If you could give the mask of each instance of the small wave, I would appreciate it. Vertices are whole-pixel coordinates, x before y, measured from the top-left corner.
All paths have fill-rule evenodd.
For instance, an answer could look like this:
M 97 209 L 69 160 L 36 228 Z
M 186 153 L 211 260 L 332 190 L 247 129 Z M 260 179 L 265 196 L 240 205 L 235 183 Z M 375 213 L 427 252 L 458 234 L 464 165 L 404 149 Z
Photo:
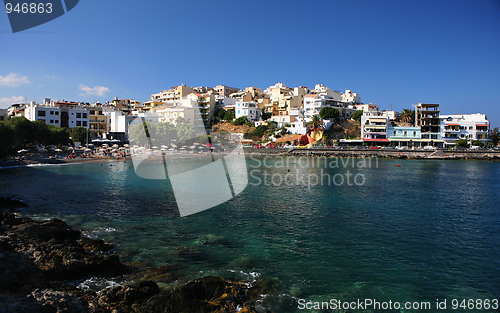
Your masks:
M 91 278 L 84 280 L 86 281 L 81 282 L 76 285 L 76 288 L 84 290 L 93 290 L 98 291 L 104 289 L 105 289 L 114 287 L 122 285 L 117 282 L 112 280 L 100 277 L 91 277 Z

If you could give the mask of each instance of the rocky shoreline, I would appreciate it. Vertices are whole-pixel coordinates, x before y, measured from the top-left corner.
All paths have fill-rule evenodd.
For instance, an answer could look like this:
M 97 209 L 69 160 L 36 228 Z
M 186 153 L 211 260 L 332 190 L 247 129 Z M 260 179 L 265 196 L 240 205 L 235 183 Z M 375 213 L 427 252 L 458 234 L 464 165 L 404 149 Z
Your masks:
M 188 282 L 174 289 L 166 288 L 161 290 L 156 281 L 176 270 L 174 266 L 165 265 L 155 269 L 144 271 L 140 266 L 121 263 L 119 256 L 110 252 L 111 245 L 100 240 L 83 237 L 81 231 L 74 229 L 62 220 L 56 219 L 41 221 L 19 217 L 2 209 L 11 209 L 24 204 L 15 200 L 3 199 L 0 204 L 0 312 L 87 312 L 94 313 L 161 312 L 178 313 L 201 312 L 258 312 L 255 307 L 258 296 L 262 293 L 261 286 L 245 281 L 232 281 L 219 277 L 210 276 Z M 97 291 L 79 289 L 70 283 L 71 280 L 83 280 L 90 277 L 112 277 L 124 276 L 134 283 L 115 286 Z

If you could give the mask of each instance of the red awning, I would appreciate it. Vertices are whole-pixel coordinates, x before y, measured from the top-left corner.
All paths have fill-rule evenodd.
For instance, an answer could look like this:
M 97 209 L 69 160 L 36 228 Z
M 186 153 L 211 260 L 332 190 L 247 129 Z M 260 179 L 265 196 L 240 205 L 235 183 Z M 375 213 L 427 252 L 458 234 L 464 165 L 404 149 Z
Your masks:
M 460 124 L 447 124 L 447 126 L 460 126 Z
M 484 125 L 480 124 L 482 125 L 476 125 L 476 127 L 488 127 L 488 125 Z
M 388 139 L 363 139 L 363 141 L 370 142 L 390 142 L 390 140 Z

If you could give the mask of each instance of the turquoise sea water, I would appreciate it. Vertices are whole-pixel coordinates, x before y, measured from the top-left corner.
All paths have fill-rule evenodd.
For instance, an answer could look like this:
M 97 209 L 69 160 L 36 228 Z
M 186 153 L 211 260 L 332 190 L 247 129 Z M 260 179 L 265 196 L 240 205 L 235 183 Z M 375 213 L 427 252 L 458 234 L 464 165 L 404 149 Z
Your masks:
M 165 264 L 183 264 L 182 275 L 177 281 L 166 281 L 165 285 L 173 286 L 189 279 L 210 275 L 249 280 L 269 280 L 273 287 L 261 296 L 260 306 L 277 312 L 332 312 L 327 310 L 299 310 L 299 300 L 316 301 L 371 299 L 396 302 L 417 301 L 430 302 L 434 312 L 497 312 L 493 309 L 486 310 L 452 309 L 451 299 L 500 299 L 500 163 L 483 161 L 395 160 L 381 159 L 364 168 L 359 167 L 361 158 L 335 168 L 332 159 L 292 159 L 253 157 L 247 159 L 249 184 L 244 191 L 233 199 L 209 210 L 183 218 L 178 216 L 174 196 L 169 181 L 147 180 L 136 177 L 130 162 L 92 163 L 5 169 L 0 170 L 0 196 L 9 196 L 24 200 L 31 206 L 20 210 L 21 214 L 38 218 L 59 217 L 84 230 L 87 235 L 114 243 L 123 261 L 148 263 L 157 266 Z M 435 310 L 436 299 L 447 300 L 447 310 Z M 360 184 L 347 184 L 347 170 Z M 423 310 L 401 309 L 381 312 L 419 312 Z M 322 184 L 314 180 L 315 176 L 323 177 Z

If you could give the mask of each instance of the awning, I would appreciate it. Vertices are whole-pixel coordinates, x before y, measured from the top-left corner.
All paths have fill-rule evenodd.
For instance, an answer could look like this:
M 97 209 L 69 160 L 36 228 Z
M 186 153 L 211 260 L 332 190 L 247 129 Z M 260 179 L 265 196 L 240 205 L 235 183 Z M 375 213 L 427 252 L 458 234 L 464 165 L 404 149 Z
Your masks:
M 384 125 L 367 125 L 366 124 L 365 129 L 386 129 L 386 126 Z
M 477 124 L 479 125 L 476 125 L 476 127 L 488 127 L 488 125 L 481 124 Z
M 447 124 L 447 126 L 460 126 L 460 124 Z
M 390 142 L 390 140 L 388 139 L 363 139 L 364 142 Z

